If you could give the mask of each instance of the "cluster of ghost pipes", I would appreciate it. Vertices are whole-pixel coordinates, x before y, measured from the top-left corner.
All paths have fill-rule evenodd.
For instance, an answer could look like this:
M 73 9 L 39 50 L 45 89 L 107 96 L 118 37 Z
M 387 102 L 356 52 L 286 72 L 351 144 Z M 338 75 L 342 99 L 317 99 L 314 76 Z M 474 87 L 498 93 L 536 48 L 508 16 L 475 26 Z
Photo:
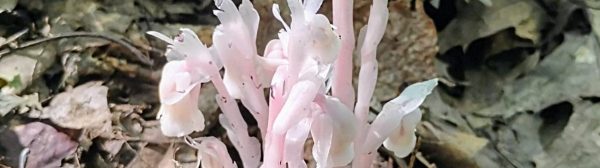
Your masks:
M 400 158 L 408 155 L 415 146 L 415 128 L 421 117 L 418 107 L 437 84 L 437 79 L 414 84 L 405 89 L 398 97 L 385 104 L 382 110 L 372 122 L 368 122 L 369 103 L 376 85 L 378 64 L 376 58 L 376 49 L 383 36 L 388 20 L 387 0 L 374 0 L 367 25 L 361 29 L 357 46 L 361 61 L 356 97 L 352 81 L 352 56 L 355 44 L 352 16 L 352 0 L 333 0 L 333 25 L 323 14 L 316 14 L 323 0 L 287 0 L 291 15 L 291 24 L 285 23 L 280 14 L 278 4 L 273 4 L 273 14 L 284 25 L 277 39 L 271 40 L 266 47 L 263 56 L 257 55 L 256 39 L 259 20 L 258 14 L 249 0 L 243 0 L 238 9 L 231 0 L 214 0 L 218 10 L 213 11 L 220 21 L 213 34 L 213 45 L 207 48 L 190 29 L 182 29 L 174 39 L 154 31 L 147 33 L 169 43 L 165 54 L 169 61 L 164 67 L 159 87 L 160 103 L 159 117 L 163 134 L 167 136 L 184 137 L 187 142 L 197 148 L 202 167 L 237 167 L 230 157 L 224 144 L 214 136 L 191 139 L 187 135 L 194 131 L 204 130 L 204 116 L 198 109 L 198 100 L 202 83 L 212 82 L 218 92 L 215 96 L 222 113 L 219 117 L 220 125 L 226 129 L 228 137 L 238 152 L 244 167 L 252 168 L 307 167 L 302 155 L 305 141 L 310 137 L 314 142 L 312 153 L 318 167 L 335 167 L 351 165 L 355 167 L 369 167 L 377 150 L 382 144 Z M 240 100 L 257 121 L 263 141 L 262 146 L 258 139 L 249 135 L 248 126 L 242 117 L 236 100 Z M 223 67 L 225 72 L 222 78 L 220 71 Z M 265 96 L 265 89 L 269 89 L 269 95 Z

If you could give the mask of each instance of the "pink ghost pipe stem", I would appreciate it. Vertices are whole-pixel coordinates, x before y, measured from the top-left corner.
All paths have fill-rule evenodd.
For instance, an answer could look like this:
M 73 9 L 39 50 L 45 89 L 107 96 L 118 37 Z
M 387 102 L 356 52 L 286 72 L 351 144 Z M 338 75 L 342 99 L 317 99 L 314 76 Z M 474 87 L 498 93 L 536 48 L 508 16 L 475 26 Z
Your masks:
M 358 121 L 358 128 L 359 132 L 355 142 L 356 159 L 353 163 L 353 167 L 369 167 L 372 161 L 374 151 L 362 151 L 361 148 L 364 143 L 366 133 L 369 129 L 368 118 L 370 100 L 373 94 L 377 79 L 377 64 L 376 55 L 377 47 L 382 38 L 386 28 L 389 14 L 387 6 L 387 0 L 374 0 L 370 10 L 370 13 L 368 23 L 361 31 L 359 37 L 360 43 L 361 64 L 361 68 L 359 74 L 359 80 L 357 101 L 355 109 L 355 115 Z
M 231 97 L 224 84 L 219 72 L 218 68 L 211 61 L 207 64 L 200 62 L 196 62 L 197 67 L 205 67 L 207 72 L 210 76 L 210 80 L 211 80 L 218 93 L 217 100 L 221 110 L 231 125 L 229 127 L 233 128 L 234 133 L 238 139 L 236 140 L 232 140 L 234 146 L 238 151 L 242 160 L 244 167 L 257 167 L 260 158 L 260 151 L 246 151 L 249 149 L 253 149 L 252 137 L 249 136 L 247 129 L 247 125 L 240 113 L 239 108 L 235 100 Z M 250 156 L 258 152 L 259 154 L 258 156 Z M 254 149 L 260 149 L 260 147 L 254 147 Z
M 265 139 L 264 148 L 264 162 L 261 168 L 280 168 L 284 167 L 283 162 L 285 134 L 283 135 L 277 135 L 272 133 L 273 125 L 274 121 L 277 116 L 281 110 L 285 102 L 284 89 L 286 77 L 288 75 L 287 66 L 280 66 L 276 71 L 273 77 L 272 82 L 271 89 L 269 93 L 269 112 L 267 132 Z
M 332 95 L 337 98 L 351 110 L 354 108 L 355 91 L 352 85 L 353 59 L 353 54 L 355 42 L 353 23 L 353 0 L 333 0 L 333 24 L 336 28 L 341 38 L 341 45 L 338 58 L 334 65 L 335 68 L 333 78 Z

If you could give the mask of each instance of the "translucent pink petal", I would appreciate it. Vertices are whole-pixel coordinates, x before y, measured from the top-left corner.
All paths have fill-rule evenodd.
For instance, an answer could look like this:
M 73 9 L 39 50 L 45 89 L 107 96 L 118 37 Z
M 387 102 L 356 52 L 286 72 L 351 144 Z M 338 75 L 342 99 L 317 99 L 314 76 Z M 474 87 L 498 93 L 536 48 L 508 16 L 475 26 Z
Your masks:
M 373 122 L 370 129 L 366 135 L 366 139 L 363 145 L 363 152 L 368 152 L 377 149 L 383 142 L 388 137 L 399 128 L 402 118 L 410 112 L 417 110 L 420 105 L 425 99 L 427 95 L 429 95 L 437 84 L 437 79 L 433 79 L 427 81 L 416 83 L 408 87 L 396 98 L 390 101 L 384 105 L 382 110 Z
M 318 61 L 323 64 L 332 64 L 335 60 L 337 58 L 341 43 L 339 36 L 336 32 L 332 30 L 332 27 L 325 15 L 317 14 L 307 23 L 309 27 L 305 37 L 309 41 L 307 46 L 305 46 L 307 51 L 306 52 L 307 55 L 312 57 Z
M 417 124 L 420 122 L 422 114 L 420 110 L 416 109 L 403 117 L 401 122 L 401 126 L 397 129 L 384 141 L 383 145 L 389 150 L 393 151 L 396 156 L 401 158 L 406 156 L 411 153 L 414 148 L 416 144 L 416 137 L 415 133 Z
M 344 166 L 350 163 L 354 157 L 354 153 L 353 142 L 357 134 L 357 122 L 351 110 L 347 107 L 338 99 L 333 97 L 327 96 L 326 99 L 326 107 L 325 111 L 330 117 L 332 119 L 333 133 L 332 145 L 329 154 L 329 163 L 334 167 Z
M 198 150 L 198 157 L 202 159 L 200 159 L 201 163 L 200 162 L 201 167 L 222 168 L 237 168 L 237 166 L 232 160 L 229 154 L 225 145 L 221 141 L 214 137 L 203 137 L 199 139 L 202 142 L 197 146 Z
M 316 14 L 319 9 L 321 6 L 323 2 L 323 0 L 304 0 L 304 5 L 303 3 L 306 13 L 315 14 Z
M 241 5 L 239 7 L 240 16 L 245 23 L 248 29 L 248 31 L 251 36 L 251 40 L 254 41 L 256 40 L 256 35 L 258 30 L 259 22 L 260 19 L 258 13 L 253 6 L 253 4 L 248 0 L 243 0 Z
M 311 129 L 311 134 L 314 141 L 314 145 L 312 150 L 312 154 L 317 164 L 317 168 L 329 167 L 328 163 L 329 159 L 330 151 L 332 145 L 333 133 L 333 125 L 332 127 L 333 122 L 331 117 L 326 114 L 322 113 L 318 113 L 315 115 L 313 115 L 313 121 Z
M 194 85 L 194 87 L 184 95 L 181 99 L 177 101 L 172 104 L 162 104 L 159 110 L 160 117 L 159 120 L 161 124 L 161 129 L 162 133 L 166 136 L 175 136 L 180 137 L 189 134 L 194 131 L 200 131 L 204 129 L 204 117 L 202 113 L 198 108 L 198 100 L 200 89 L 200 85 Z

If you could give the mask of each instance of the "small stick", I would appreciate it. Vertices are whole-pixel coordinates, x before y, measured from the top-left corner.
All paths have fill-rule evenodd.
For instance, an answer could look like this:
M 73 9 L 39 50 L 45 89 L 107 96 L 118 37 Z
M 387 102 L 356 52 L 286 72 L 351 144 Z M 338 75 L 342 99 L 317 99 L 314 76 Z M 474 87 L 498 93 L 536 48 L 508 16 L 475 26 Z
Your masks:
M 19 161 L 19 168 L 25 168 L 26 166 L 27 158 L 28 154 L 30 151 L 30 149 L 29 148 L 25 148 L 21 151 Z
M 87 32 L 73 32 L 71 33 L 67 33 L 55 36 L 31 41 L 24 43 L 18 47 L 13 49 L 9 49 L 0 51 L 0 57 L 15 50 L 19 50 L 27 48 L 38 45 L 44 43 L 58 40 L 66 38 L 74 38 L 81 37 L 96 38 L 103 39 L 111 42 L 116 43 L 126 48 L 133 54 L 134 54 L 139 61 L 146 65 L 152 65 L 153 60 L 151 60 L 143 54 L 135 47 L 131 44 L 124 41 L 118 38 L 112 37 L 109 35 Z
M 0 47 L 1 47 L 10 43 L 14 41 L 29 31 L 30 30 L 26 28 L 8 37 L 4 42 L 0 43 Z
M 416 158 L 428 168 L 436 168 L 437 166 L 435 164 L 431 163 L 425 158 L 424 157 L 421 152 L 417 152 L 416 157 Z

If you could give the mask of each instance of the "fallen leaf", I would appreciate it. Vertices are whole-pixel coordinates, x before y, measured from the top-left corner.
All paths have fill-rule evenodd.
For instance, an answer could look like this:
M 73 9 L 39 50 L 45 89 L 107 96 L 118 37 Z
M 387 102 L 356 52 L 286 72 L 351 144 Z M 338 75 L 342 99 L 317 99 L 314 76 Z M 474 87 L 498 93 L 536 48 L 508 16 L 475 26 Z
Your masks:
M 142 133 L 140 136 L 141 139 L 149 143 L 157 143 L 155 144 L 167 143 L 171 141 L 171 139 L 170 138 L 163 135 L 159 125 L 157 125 L 150 127 L 146 127 L 144 128 Z
M 72 140 L 66 135 L 58 131 L 50 126 L 40 122 L 34 122 L 24 125 L 17 126 L 9 131 L 2 133 L 2 138 L 0 138 L 0 144 L 6 149 L 7 147 L 9 151 L 15 151 L 19 153 L 25 148 L 29 150 L 26 160 L 26 167 L 59 167 L 61 164 L 61 160 L 74 152 L 78 144 Z M 18 141 L 21 146 L 17 145 L 7 146 L 5 145 L 12 143 L 9 141 Z M 15 134 L 17 139 L 4 139 L 9 138 L 11 133 Z M 18 161 L 18 157 L 11 159 Z
M 176 166 L 175 153 L 176 149 L 175 149 L 173 144 L 170 144 L 168 148 L 163 157 L 158 164 L 158 167 L 165 168 L 176 168 L 177 164 Z
M 4 1 L 0 2 L 0 13 L 6 12 L 10 12 L 16 7 L 18 0 L 2 0 Z
M 597 112 L 600 110 L 600 104 L 593 104 L 589 102 L 582 101 L 574 103 L 574 112 L 570 117 L 567 124 L 558 137 L 548 146 L 544 146 L 544 152 L 534 156 L 533 158 L 537 167 L 597 167 L 600 163 L 600 135 L 600 113 Z
M 600 9 L 600 1 L 596 0 L 570 0 L 571 2 L 585 6 L 593 9 L 596 10 Z
M 129 163 L 127 167 L 137 168 L 150 167 L 156 167 L 164 157 L 164 151 L 158 151 L 158 149 L 154 149 L 153 147 L 146 146 L 139 150 L 139 151 L 136 157 Z
M 91 128 L 96 128 L 105 126 L 107 122 L 110 127 L 111 113 L 108 106 L 107 99 L 107 94 L 108 88 L 101 85 L 103 82 L 89 82 L 73 89 L 59 94 L 54 97 L 50 103 L 50 105 L 44 109 L 44 114 L 54 123 L 62 127 L 74 129 Z
M 0 94 L 0 117 L 5 115 L 12 110 L 18 107 L 22 108 L 25 107 L 32 107 L 36 109 L 41 109 L 41 106 L 38 100 L 38 95 L 36 94 L 26 95 L 22 96 L 18 96 L 11 94 L 5 94 L 7 95 Z
M 453 165 L 457 167 L 473 167 L 476 165 L 485 165 L 477 162 L 479 155 L 486 151 L 486 145 L 490 142 L 483 137 L 479 137 L 470 132 L 464 131 L 444 125 L 434 125 L 429 122 L 424 122 L 419 125 L 417 129 L 421 138 L 421 142 L 422 144 L 419 150 L 427 154 L 428 158 L 432 159 L 437 163 L 444 163 L 440 165 Z
M 126 143 L 126 141 L 124 140 L 120 140 L 116 139 L 118 140 L 108 140 L 101 143 L 100 148 L 104 151 L 108 153 L 108 158 L 111 159 L 117 155 L 117 154 L 121 149 L 124 143 Z
M 0 80 L 9 83 L 5 86 L 0 86 L 3 93 L 18 93 L 24 89 L 32 83 L 33 79 L 33 75 L 37 64 L 37 60 L 29 57 L 17 55 L 10 55 L 2 57 L 0 60 Z
M 581 97 L 587 97 L 600 96 L 600 87 L 596 87 L 600 80 L 600 69 L 596 61 L 597 55 L 600 51 L 596 46 L 598 45 L 595 35 L 587 35 L 583 36 L 573 35 L 565 35 L 565 42 L 543 60 L 529 74 L 518 80 L 503 87 L 504 96 L 492 106 L 474 112 L 481 116 L 501 116 L 507 118 L 519 112 L 529 111 L 539 111 L 544 108 L 555 103 Z
M 600 88 L 596 87 L 600 80 L 600 68 L 597 63 L 599 50 L 596 36 L 592 34 L 565 33 L 563 43 L 546 56 L 529 72 L 511 82 L 505 83 L 500 88 L 503 93 L 494 103 L 475 110 L 461 106 L 450 106 L 451 101 L 441 100 L 440 96 L 432 96 L 424 105 L 430 111 L 423 118 L 446 133 L 448 129 L 457 129 L 469 134 L 487 139 L 488 143 L 471 157 L 457 157 L 457 151 L 474 151 L 462 146 L 460 150 L 444 147 L 443 143 L 424 141 L 423 152 L 437 164 L 461 167 L 590 167 L 599 163 L 593 159 L 598 157 L 599 145 L 597 115 L 591 111 L 597 111 L 597 105 L 591 105 L 586 102 L 596 102 L 600 94 Z M 468 87 L 491 87 L 488 85 L 472 84 Z M 491 80 L 491 77 L 483 77 L 473 81 Z M 473 95 L 462 95 L 461 100 Z M 422 136 L 426 135 L 424 131 L 419 131 Z M 452 142 L 450 139 L 440 142 Z M 491 93 L 482 92 L 487 95 Z
M 488 36 L 504 29 L 514 27 L 516 30 L 516 34 L 524 38 L 532 40 L 534 43 L 539 41 L 541 37 L 539 33 L 547 19 L 543 9 L 533 0 L 504 0 L 500 1 L 494 1 L 493 6 L 488 6 L 478 3 L 465 3 L 457 2 L 457 10 L 458 12 L 456 18 L 450 22 L 445 29 L 441 31 L 440 36 L 449 38 L 440 38 L 439 45 L 441 53 L 444 53 L 451 48 L 457 46 L 462 46 L 465 50 L 471 42 L 482 37 Z
M 23 104 L 25 101 L 24 99 L 18 96 L 14 95 L 0 95 L 0 117 L 5 115 L 10 112 L 13 108 L 17 107 Z

